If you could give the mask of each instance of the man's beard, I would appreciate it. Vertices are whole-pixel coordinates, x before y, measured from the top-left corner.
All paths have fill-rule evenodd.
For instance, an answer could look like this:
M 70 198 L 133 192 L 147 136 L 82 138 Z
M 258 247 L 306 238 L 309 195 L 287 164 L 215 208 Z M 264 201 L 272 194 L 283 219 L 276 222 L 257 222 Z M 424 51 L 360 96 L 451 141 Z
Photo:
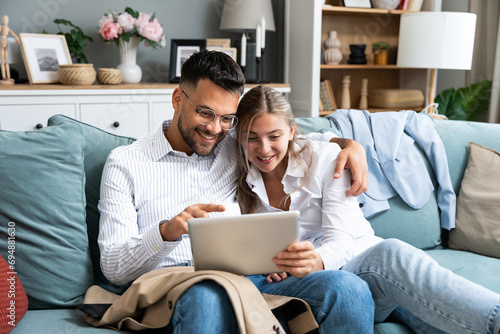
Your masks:
M 184 128 L 183 123 L 183 119 L 184 109 L 183 112 L 180 116 L 178 122 L 178 129 L 184 141 L 189 147 L 193 152 L 200 156 L 207 156 L 211 154 L 215 149 L 219 142 L 223 139 L 225 134 L 223 130 L 215 136 L 219 137 L 209 148 L 209 144 L 203 145 L 203 143 L 197 142 L 193 137 L 199 132 L 208 136 L 212 136 L 214 135 L 195 127 L 190 129 Z M 200 124 L 200 127 L 204 126 Z

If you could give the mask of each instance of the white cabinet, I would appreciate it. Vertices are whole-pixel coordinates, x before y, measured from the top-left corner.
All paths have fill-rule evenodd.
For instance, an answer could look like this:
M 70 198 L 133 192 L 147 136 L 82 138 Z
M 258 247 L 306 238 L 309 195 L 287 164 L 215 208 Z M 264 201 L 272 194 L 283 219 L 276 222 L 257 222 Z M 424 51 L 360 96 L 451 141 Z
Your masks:
M 44 85 L 22 85 L 0 86 L 0 130 L 25 131 L 33 130 L 47 125 L 47 119 L 56 114 L 62 114 L 92 125 L 112 133 L 137 138 L 155 131 L 165 119 L 172 119 L 174 112 L 171 100 L 176 84 L 163 84 L 146 83 L 133 85 L 129 84 L 118 85 L 66 86 L 58 84 Z M 290 93 L 290 86 L 286 84 L 268 84 L 283 93 Z M 254 85 L 247 85 L 245 90 L 247 91 Z

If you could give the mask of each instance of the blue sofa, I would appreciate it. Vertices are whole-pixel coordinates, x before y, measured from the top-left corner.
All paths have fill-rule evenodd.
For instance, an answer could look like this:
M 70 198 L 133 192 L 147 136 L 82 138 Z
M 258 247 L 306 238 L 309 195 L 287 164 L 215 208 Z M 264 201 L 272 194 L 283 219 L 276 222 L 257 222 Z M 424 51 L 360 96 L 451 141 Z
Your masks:
M 15 224 L 15 269 L 28 295 L 29 310 L 11 333 L 117 333 L 108 329 L 96 329 L 85 323 L 76 305 L 82 302 L 85 292 L 90 285 L 97 284 L 119 294 L 125 287 L 116 286 L 107 281 L 100 270 L 97 240 L 99 215 L 97 209 L 101 172 L 107 156 L 114 147 L 130 144 L 135 139 L 117 136 L 64 116 L 56 115 L 49 119 L 48 126 L 38 131 L 22 132 L 12 132 L 0 131 L 0 180 L 2 187 L 0 198 L 0 223 L 2 230 Z M 442 265 L 467 278 L 492 290 L 500 293 L 500 259 L 485 256 L 469 252 L 445 248 L 446 241 L 440 228 L 439 215 L 435 191 L 426 206 L 419 210 L 410 209 L 398 196 L 390 200 L 391 209 L 370 219 L 377 235 L 386 238 L 398 238 L 426 251 Z M 472 141 L 500 151 L 500 125 L 458 121 L 441 121 L 435 120 L 434 124 L 445 146 L 452 181 L 457 195 L 467 162 L 467 142 Z M 322 132 L 331 128 L 328 119 L 319 118 L 297 118 L 297 124 L 305 132 L 315 131 Z M 375 333 L 413 333 L 406 326 L 393 323 L 375 324 Z M 7 259 L 7 243 L 5 237 L 0 242 L 0 254 Z

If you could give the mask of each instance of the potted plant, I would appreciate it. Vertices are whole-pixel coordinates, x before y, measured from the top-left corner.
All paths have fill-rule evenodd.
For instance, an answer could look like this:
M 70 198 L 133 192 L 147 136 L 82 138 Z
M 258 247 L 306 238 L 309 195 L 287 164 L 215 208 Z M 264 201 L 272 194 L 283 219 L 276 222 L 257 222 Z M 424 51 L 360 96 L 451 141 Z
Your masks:
M 479 116 L 488 111 L 491 96 L 492 82 L 491 80 L 484 80 L 469 86 L 456 89 L 454 88 L 450 88 L 441 92 L 434 100 L 438 105 L 438 113 L 444 115 L 449 119 L 454 120 L 460 120 L 475 121 Z
M 379 65 L 386 65 L 388 61 L 388 54 L 389 44 L 385 42 L 381 41 L 372 44 L 372 52 L 374 56 L 374 64 Z
M 63 19 L 55 19 L 53 22 L 58 26 L 59 30 L 58 35 L 64 35 L 66 40 L 67 45 L 74 63 L 88 63 L 87 57 L 85 55 L 83 51 L 83 47 L 86 46 L 86 40 L 93 42 L 93 40 L 91 37 L 84 34 L 82 29 L 71 22 L 71 21 Z M 65 25 L 73 28 L 68 32 L 63 32 L 60 25 Z M 44 29 L 43 33 L 47 33 Z

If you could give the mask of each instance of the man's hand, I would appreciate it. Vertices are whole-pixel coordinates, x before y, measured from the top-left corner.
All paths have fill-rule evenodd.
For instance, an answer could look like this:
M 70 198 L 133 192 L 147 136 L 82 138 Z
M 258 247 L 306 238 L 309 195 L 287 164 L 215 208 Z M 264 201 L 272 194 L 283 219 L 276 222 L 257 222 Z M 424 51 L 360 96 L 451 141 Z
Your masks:
M 287 272 L 291 275 L 301 278 L 315 271 L 323 270 L 324 266 L 320 255 L 316 252 L 312 243 L 308 241 L 293 243 L 285 251 L 279 252 L 273 260 L 279 270 Z M 286 279 L 286 275 L 280 275 L 278 279 L 275 273 L 268 276 L 268 283 L 272 279 L 278 281 L 279 278 Z
M 344 169 L 349 168 L 352 174 L 352 187 L 346 192 L 346 197 L 353 196 L 359 196 L 368 189 L 368 170 L 366 153 L 362 145 L 355 141 L 354 140 L 338 138 L 332 138 L 331 142 L 337 143 L 342 149 L 337 158 L 337 164 L 334 173 L 334 178 L 337 179 L 341 177 Z
M 188 225 L 187 220 L 191 218 L 198 218 L 209 217 L 209 212 L 221 212 L 225 211 L 226 207 L 222 205 L 212 204 L 196 204 L 186 208 L 186 209 L 169 221 L 161 225 L 160 226 L 160 232 L 164 241 L 173 241 L 177 238 L 184 234 L 188 234 Z

